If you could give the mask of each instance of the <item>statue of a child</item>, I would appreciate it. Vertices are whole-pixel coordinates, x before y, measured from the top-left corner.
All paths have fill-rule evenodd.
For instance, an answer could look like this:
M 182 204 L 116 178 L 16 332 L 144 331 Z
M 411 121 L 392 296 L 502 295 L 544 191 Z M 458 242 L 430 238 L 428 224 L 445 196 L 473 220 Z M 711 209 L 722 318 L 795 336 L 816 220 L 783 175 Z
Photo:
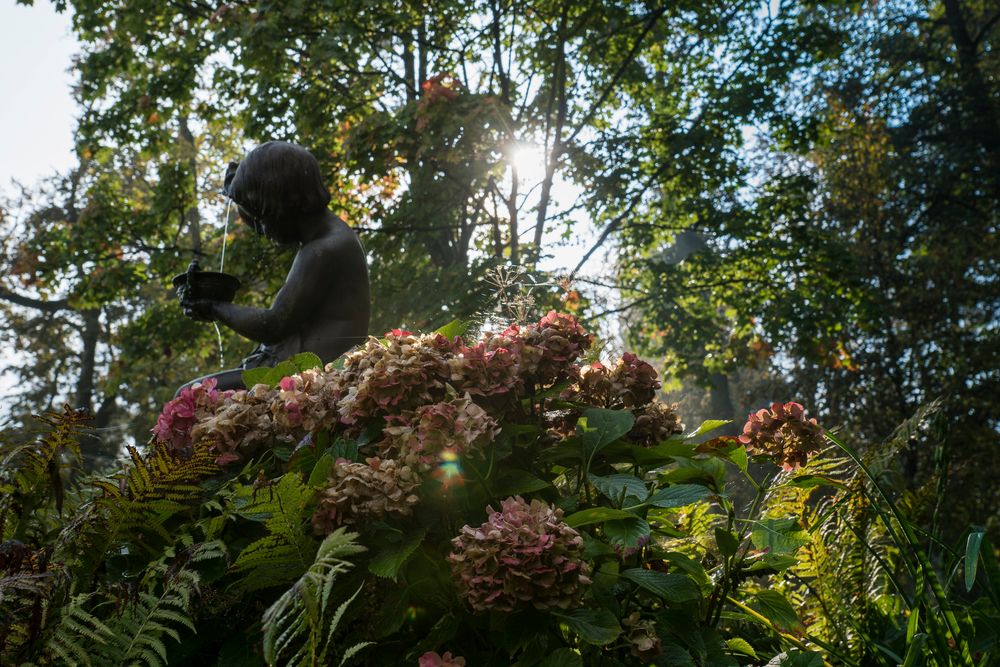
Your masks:
M 299 248 L 284 283 L 269 309 L 253 308 L 220 301 L 189 299 L 183 294 L 181 304 L 186 315 L 202 321 L 217 321 L 261 345 L 236 369 L 223 371 L 198 379 L 216 378 L 219 390 L 244 388 L 241 377 L 243 369 L 273 365 L 300 352 L 313 352 L 327 363 L 365 339 L 369 322 L 370 294 L 365 251 L 355 232 L 327 208 L 331 197 L 322 180 L 318 163 L 308 151 L 291 143 L 270 141 L 252 150 L 241 163 L 229 165 L 223 191 L 237 206 L 240 218 L 257 232 L 281 244 L 297 244 Z

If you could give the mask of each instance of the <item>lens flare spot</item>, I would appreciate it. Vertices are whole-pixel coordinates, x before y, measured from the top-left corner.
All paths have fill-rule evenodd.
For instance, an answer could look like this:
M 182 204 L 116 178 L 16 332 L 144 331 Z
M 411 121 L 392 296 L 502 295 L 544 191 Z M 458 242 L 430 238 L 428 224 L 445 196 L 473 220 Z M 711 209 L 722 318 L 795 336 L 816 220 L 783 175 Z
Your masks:
M 440 456 L 440 462 L 435 473 L 435 478 L 439 479 L 445 487 L 463 484 L 462 470 L 458 454 L 452 450 L 445 449 Z

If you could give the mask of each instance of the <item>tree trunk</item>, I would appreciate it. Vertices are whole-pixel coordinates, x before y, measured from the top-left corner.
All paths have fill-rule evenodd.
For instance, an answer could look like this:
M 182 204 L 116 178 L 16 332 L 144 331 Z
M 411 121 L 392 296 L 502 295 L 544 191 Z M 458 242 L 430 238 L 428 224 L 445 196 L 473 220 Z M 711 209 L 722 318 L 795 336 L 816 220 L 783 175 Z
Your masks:
M 75 407 L 93 412 L 94 379 L 96 367 L 96 352 L 101 332 L 100 321 L 100 310 L 93 309 L 80 312 L 83 319 L 83 328 L 81 335 L 83 348 L 81 352 L 80 367 L 74 401 Z

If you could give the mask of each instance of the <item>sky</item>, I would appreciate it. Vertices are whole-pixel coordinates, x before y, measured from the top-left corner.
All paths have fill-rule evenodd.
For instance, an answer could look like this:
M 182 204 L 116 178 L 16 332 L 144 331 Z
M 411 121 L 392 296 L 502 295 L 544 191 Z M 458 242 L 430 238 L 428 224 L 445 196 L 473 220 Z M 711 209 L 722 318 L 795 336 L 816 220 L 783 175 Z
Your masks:
M 0 90 L 4 91 L 5 103 L 0 105 L 0 189 L 9 190 L 12 178 L 29 186 L 40 178 L 68 168 L 73 164 L 72 143 L 75 109 L 71 92 L 72 78 L 69 71 L 77 45 L 70 32 L 70 19 L 67 13 L 57 14 L 48 2 L 41 0 L 31 7 L 17 5 L 11 0 L 0 0 Z
M 72 78 L 68 72 L 77 46 L 70 32 L 69 14 L 57 14 L 48 2 L 41 1 L 32 7 L 17 5 L 11 0 L 0 0 L 0 90 L 4 91 L 5 103 L 0 104 L 0 192 L 12 192 L 12 179 L 29 186 L 41 178 L 69 168 L 74 162 L 72 148 L 75 107 L 71 92 Z M 7 395 L 14 382 L 10 376 L 0 375 L 0 397 Z M 14 350 L 0 349 L 0 359 L 7 360 L 15 354 Z M 0 406 L 0 422 L 4 412 Z

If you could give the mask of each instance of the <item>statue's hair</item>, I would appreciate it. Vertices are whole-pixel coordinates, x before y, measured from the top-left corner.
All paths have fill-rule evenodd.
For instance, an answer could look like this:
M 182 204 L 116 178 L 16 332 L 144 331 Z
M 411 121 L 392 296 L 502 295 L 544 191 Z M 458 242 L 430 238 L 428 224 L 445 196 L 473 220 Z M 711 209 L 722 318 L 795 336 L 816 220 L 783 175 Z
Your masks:
M 322 179 L 318 162 L 310 152 L 297 145 L 281 141 L 269 141 L 251 150 L 240 164 L 228 189 L 231 198 L 260 222 L 266 220 L 272 223 L 279 223 L 298 215 L 315 213 L 326 209 L 331 197 Z

